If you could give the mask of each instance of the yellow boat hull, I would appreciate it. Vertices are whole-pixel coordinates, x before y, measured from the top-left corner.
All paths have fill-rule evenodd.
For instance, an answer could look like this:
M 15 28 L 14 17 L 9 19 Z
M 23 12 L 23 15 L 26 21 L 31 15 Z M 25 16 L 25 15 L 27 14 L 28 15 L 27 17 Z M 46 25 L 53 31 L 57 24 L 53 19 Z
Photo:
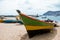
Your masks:
M 51 26 L 25 26 L 26 28 L 26 30 L 36 30 L 47 29 L 53 29 L 55 27 Z

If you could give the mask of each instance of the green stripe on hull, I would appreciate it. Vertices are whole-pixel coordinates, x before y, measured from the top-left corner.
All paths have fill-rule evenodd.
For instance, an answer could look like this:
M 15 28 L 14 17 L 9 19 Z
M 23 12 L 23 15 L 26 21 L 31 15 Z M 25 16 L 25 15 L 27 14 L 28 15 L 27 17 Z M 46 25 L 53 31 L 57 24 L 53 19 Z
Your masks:
M 28 25 L 35 26 L 53 26 L 53 24 L 51 23 L 47 23 L 40 21 L 42 22 L 36 21 L 38 20 L 33 20 L 25 16 L 21 15 L 22 19 L 24 23 L 24 25 Z

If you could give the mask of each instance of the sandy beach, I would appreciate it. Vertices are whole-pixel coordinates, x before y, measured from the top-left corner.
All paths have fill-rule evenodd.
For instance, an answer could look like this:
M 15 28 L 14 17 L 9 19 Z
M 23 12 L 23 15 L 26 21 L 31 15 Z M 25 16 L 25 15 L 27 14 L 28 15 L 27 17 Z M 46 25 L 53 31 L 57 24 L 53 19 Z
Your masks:
M 27 34 L 27 32 L 24 25 L 22 25 L 18 23 L 0 23 L 0 40 L 60 40 L 60 27 L 55 27 L 52 32 L 43 34 L 41 35 L 37 35 L 32 38 L 29 38 Z M 60 25 L 59 22 L 58 25 Z

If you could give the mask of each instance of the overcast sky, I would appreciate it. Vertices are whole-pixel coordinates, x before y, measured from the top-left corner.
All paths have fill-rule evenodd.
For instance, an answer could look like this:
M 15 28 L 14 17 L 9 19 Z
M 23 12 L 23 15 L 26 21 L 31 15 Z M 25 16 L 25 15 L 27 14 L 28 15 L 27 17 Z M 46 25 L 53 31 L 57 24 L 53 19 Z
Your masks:
M 16 9 L 22 10 L 20 11 L 23 12 L 23 13 L 31 15 L 32 13 L 32 15 L 39 14 L 41 15 L 42 14 L 48 11 L 60 11 L 60 0 L 0 0 L 0 15 L 18 15 L 18 12 L 17 14 Z

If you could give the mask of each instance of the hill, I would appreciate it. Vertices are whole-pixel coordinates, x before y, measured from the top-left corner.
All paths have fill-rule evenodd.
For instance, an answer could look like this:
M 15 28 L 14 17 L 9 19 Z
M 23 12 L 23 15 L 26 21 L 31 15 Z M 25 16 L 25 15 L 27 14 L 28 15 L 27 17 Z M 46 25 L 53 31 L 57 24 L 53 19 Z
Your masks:
M 42 15 L 51 16 L 60 16 L 60 11 L 49 11 L 45 13 Z

